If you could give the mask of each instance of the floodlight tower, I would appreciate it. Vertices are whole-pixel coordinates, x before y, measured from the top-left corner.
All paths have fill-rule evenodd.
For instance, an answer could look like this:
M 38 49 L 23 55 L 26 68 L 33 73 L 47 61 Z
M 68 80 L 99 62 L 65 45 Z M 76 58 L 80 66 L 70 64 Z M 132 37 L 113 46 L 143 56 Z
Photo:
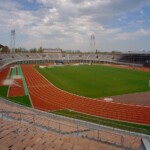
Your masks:
M 95 50 L 95 35 L 93 33 L 91 36 L 91 46 L 90 44 L 91 48 L 91 52 L 94 52 Z
M 11 53 L 15 53 L 15 30 L 13 30 L 15 29 L 11 30 Z

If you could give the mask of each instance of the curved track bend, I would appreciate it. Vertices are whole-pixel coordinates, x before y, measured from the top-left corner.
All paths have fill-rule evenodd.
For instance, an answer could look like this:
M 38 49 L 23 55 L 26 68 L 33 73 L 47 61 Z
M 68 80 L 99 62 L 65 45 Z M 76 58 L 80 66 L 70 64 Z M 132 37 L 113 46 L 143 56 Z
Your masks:
M 124 104 L 112 102 L 106 102 L 102 100 L 99 100 L 91 99 L 75 95 L 66 92 L 59 89 L 54 86 L 35 70 L 32 65 L 21 65 L 23 72 L 28 88 L 30 96 L 31 99 L 34 107 L 36 108 L 45 109 L 46 111 L 50 110 L 65 109 L 69 109 L 92 115 L 104 117 L 119 120 L 131 122 L 133 122 L 145 124 L 150 124 L 150 107 L 148 106 L 133 105 L 129 104 Z

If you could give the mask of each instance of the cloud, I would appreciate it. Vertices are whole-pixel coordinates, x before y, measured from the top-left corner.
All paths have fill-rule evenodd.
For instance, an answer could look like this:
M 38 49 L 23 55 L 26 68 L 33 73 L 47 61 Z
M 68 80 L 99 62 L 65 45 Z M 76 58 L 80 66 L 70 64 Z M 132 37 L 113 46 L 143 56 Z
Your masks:
M 41 43 L 43 47 L 55 47 L 59 46 L 63 48 L 87 50 L 89 43 L 91 33 L 95 34 L 98 47 L 98 41 L 104 41 L 101 44 L 111 41 L 112 45 L 112 49 L 117 40 L 127 40 L 137 38 L 143 36 L 148 36 L 146 28 L 141 29 L 133 32 L 133 33 L 123 29 L 125 25 L 120 26 L 116 25 L 112 26 L 115 21 L 117 23 L 126 20 L 129 28 L 133 27 L 138 24 L 137 28 L 142 28 L 143 24 L 146 22 L 140 18 L 136 20 L 128 20 L 128 13 L 131 13 L 137 11 L 144 15 L 144 11 L 143 7 L 150 4 L 150 0 L 91 0 L 30 0 L 6 0 L 2 3 L 0 3 L 0 15 L 1 19 L 0 28 L 0 32 L 3 34 L 10 32 L 11 29 L 16 29 L 16 40 L 19 39 L 18 46 L 26 46 L 27 48 L 34 47 L 38 47 Z M 8 39 L 10 40 L 10 35 L 8 35 Z M 32 9 L 32 5 L 35 9 Z M 9 40 L 7 41 L 9 44 Z
M 127 33 L 120 33 L 115 36 L 117 37 L 114 37 L 114 39 L 119 40 L 133 40 L 139 37 L 145 36 L 149 36 L 150 34 L 150 30 L 141 29 L 135 32 Z
M 144 11 L 142 10 L 140 10 L 140 14 L 143 15 L 144 15 Z

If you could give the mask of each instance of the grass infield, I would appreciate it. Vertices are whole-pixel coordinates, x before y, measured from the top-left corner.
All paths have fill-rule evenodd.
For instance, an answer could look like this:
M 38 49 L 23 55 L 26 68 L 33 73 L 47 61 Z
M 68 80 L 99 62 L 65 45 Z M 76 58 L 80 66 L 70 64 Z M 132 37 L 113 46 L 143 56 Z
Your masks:
M 119 121 L 108 119 L 98 117 L 80 113 L 79 112 L 75 112 L 70 110 L 60 110 L 58 111 L 53 111 L 49 112 L 51 113 L 64 116 L 72 118 L 81 120 L 90 122 L 94 123 L 108 126 L 112 127 L 126 130 L 136 132 L 142 133 L 150 135 L 150 126 L 137 124 L 125 122 Z
M 126 94 L 140 92 L 149 91 L 150 89 L 148 85 L 150 78 L 150 72 L 145 72 L 134 70 L 120 68 L 110 67 L 112 66 L 94 65 L 81 65 L 79 66 L 66 66 L 60 67 L 46 68 L 42 69 L 37 66 L 35 67 L 37 71 L 38 71 L 52 83 L 56 86 L 61 89 L 75 94 L 92 98 L 106 97 L 110 96 Z
M 30 104 L 29 96 L 18 96 L 16 97 L 8 97 L 9 100 L 14 102 L 28 107 L 32 107 L 31 102 Z

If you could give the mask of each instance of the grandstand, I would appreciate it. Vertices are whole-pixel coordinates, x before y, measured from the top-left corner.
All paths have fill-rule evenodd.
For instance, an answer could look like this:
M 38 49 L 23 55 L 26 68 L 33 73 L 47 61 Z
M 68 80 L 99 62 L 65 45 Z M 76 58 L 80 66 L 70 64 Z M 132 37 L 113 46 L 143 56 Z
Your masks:
M 8 101 L 1 98 L 0 101 L 0 119 L 1 125 L 0 123 L 1 128 L 0 133 L 0 144 L 1 142 L 0 148 L 3 149 L 51 149 L 71 149 L 75 150 L 84 149 L 95 149 L 93 150 L 99 149 L 118 150 L 123 148 L 126 149 L 131 149 L 136 150 L 143 147 L 141 142 L 141 138 L 149 138 L 149 136 L 132 133 L 124 132 L 120 130 L 115 129 L 97 125 L 77 120 L 46 113 L 36 109 L 32 109 L 19 105 L 13 103 Z
M 150 57 L 150 54 L 148 53 L 136 54 L 138 53 L 133 53 L 129 54 L 123 54 L 123 56 L 118 60 L 121 62 L 125 62 L 135 64 L 143 64 L 147 62 L 148 59 L 149 61 Z
M 21 63 L 38 63 L 36 62 L 42 63 L 53 62 L 57 60 L 60 60 L 66 62 L 79 62 L 84 63 L 88 62 L 99 63 L 112 63 L 117 64 L 134 65 L 138 65 L 140 66 L 147 62 L 147 60 L 150 60 L 150 54 L 129 54 L 131 53 L 123 54 L 107 54 L 99 53 L 101 54 L 91 53 L 18 53 L 14 54 L 1 54 L 0 56 L 0 60 L 1 68 L 5 66 L 7 65 L 5 64 L 18 64 L 18 62 Z
M 55 149 L 86 150 L 94 150 L 98 149 L 107 150 L 127 149 L 138 150 L 144 150 L 147 145 L 144 146 L 145 141 L 150 141 L 150 135 L 132 132 L 87 122 L 60 116 L 48 113 L 47 111 L 68 109 L 83 113 L 101 117 L 130 122 L 133 122 L 137 124 L 141 124 L 150 125 L 150 106 L 123 104 L 115 102 L 108 102 L 99 100 L 95 100 L 62 91 L 48 82 L 45 78 L 34 69 L 32 64 L 49 64 L 59 62 L 66 64 L 83 63 L 105 64 L 137 66 L 142 69 L 144 64 L 150 59 L 150 54 L 112 54 L 80 53 L 26 53 L 17 53 L 15 54 L 0 54 L 0 86 L 4 86 L 4 80 L 12 80 L 15 84 L 9 84 L 9 89 L 7 93 L 7 97 L 25 96 L 29 96 L 30 101 L 33 108 L 22 106 L 9 101 L 4 98 L 0 98 L 0 144 L 0 149 L 8 149 L 13 150 L 18 149 Z

